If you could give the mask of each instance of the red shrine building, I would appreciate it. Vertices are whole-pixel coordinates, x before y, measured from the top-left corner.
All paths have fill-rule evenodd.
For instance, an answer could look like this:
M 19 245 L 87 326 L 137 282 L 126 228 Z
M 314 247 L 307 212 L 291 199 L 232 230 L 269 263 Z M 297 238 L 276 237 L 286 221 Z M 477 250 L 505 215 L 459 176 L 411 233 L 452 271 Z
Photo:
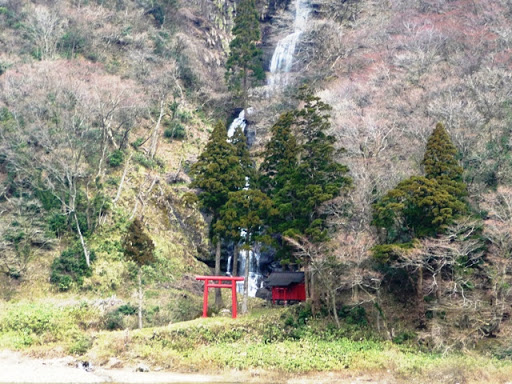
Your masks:
M 272 272 L 265 282 L 265 285 L 271 288 L 272 296 L 272 303 L 280 302 L 285 303 L 304 301 L 306 300 L 306 296 L 304 276 L 304 272 Z

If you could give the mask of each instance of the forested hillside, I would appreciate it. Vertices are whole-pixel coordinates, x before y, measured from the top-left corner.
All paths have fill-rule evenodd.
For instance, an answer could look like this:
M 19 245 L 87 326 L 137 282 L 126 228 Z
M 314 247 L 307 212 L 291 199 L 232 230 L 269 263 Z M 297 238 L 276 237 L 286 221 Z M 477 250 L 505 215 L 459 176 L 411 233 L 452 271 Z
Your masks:
M 117 329 L 136 326 L 136 306 L 145 299 L 144 323 L 154 327 L 199 316 L 201 287 L 194 279 L 195 274 L 225 273 L 228 258 L 251 251 L 268 253 L 278 268 L 305 271 L 311 316 L 325 316 L 339 329 L 347 320 L 370 327 L 379 337 L 400 343 L 411 341 L 428 349 L 442 352 L 490 345 L 501 354 L 509 354 L 512 275 L 512 191 L 511 126 L 512 5 L 506 0 L 409 1 L 331 0 L 72 0 L 42 1 L 0 0 L 0 297 L 7 306 L 20 300 L 53 300 L 76 304 L 81 298 L 100 309 L 102 318 L 90 327 Z M 271 60 L 277 43 L 294 32 L 293 63 L 280 78 L 274 76 Z M 245 130 L 229 125 L 243 110 Z M 302 21 L 293 13 L 301 6 L 309 8 Z M 216 311 L 223 307 L 220 296 L 216 298 Z M 137 232 L 142 245 L 128 235 Z

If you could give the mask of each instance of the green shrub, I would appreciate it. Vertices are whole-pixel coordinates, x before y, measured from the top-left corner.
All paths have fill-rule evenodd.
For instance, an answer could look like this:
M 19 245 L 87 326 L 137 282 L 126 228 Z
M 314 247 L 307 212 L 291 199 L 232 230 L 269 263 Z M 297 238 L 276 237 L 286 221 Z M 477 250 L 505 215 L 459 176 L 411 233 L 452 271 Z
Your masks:
M 104 318 L 104 326 L 106 330 L 119 330 L 124 328 L 124 318 L 123 314 L 122 314 L 117 311 L 113 311 L 107 313 Z
M 59 237 L 65 233 L 68 229 L 68 220 L 67 216 L 59 212 L 58 212 L 51 214 L 48 220 L 48 226 L 51 232 L 55 234 L 55 235 Z
M 54 260 L 51 267 L 51 271 L 50 282 L 56 286 L 61 291 L 68 291 L 75 283 L 79 288 L 83 283 L 84 277 L 88 277 L 92 275 L 92 270 L 89 266 L 88 268 L 82 248 L 78 244 L 63 251 L 59 257 Z M 90 251 L 90 262 L 94 261 L 95 257 L 94 251 Z
M 47 190 L 43 189 L 37 188 L 34 192 L 35 197 L 40 201 L 42 205 L 45 210 L 50 211 L 56 209 L 61 209 L 62 205 L 62 203 L 54 194 Z
M 343 306 L 339 312 L 340 318 L 344 319 L 347 324 L 353 325 L 364 326 L 368 325 L 368 322 L 365 308 L 360 306 Z
M 69 341 L 71 353 L 82 353 L 92 345 L 91 340 L 84 334 L 84 330 L 89 328 L 92 319 L 97 319 L 97 311 L 84 304 L 63 307 L 53 305 L 49 303 L 23 303 L 8 305 L 0 314 L 0 335 L 3 347 L 12 348 L 22 348 L 34 345 L 40 345 L 60 341 Z
M 86 51 L 87 41 L 80 30 L 75 28 L 71 28 L 62 36 L 59 42 L 58 47 L 59 51 L 68 59 L 76 58 L 76 55 L 84 53 Z
M 140 153 L 136 153 L 133 157 L 134 161 L 138 163 L 144 167 L 150 169 L 156 168 L 157 164 L 157 163 L 154 159 L 150 159 L 145 156 L 144 154 Z
M 134 149 L 136 149 L 140 147 L 144 142 L 144 138 L 137 138 L 135 141 L 130 144 Z
M 186 132 L 185 128 L 180 122 L 173 120 L 165 130 L 163 135 L 167 138 L 176 139 L 182 139 L 186 137 Z
M 110 177 L 106 179 L 106 184 L 116 187 L 120 184 L 120 178 L 118 177 Z
M 110 330 L 117 330 L 125 328 L 125 324 L 124 317 L 126 316 L 135 315 L 137 312 L 137 307 L 133 306 L 130 304 L 124 304 L 118 308 L 113 311 L 106 313 L 103 320 L 105 329 Z
M 73 355 L 83 355 L 93 346 L 93 341 L 91 337 L 81 332 L 76 332 L 73 338 L 71 345 L 69 347 L 68 352 Z
M 396 344 L 403 344 L 407 342 L 408 341 L 414 340 L 416 337 L 415 333 L 414 333 L 410 331 L 405 331 L 398 334 L 394 337 L 392 341 Z
M 130 304 L 125 304 L 121 306 L 115 311 L 123 315 L 133 315 L 137 313 L 137 307 Z
M 108 162 L 111 167 L 117 167 L 122 164 L 122 163 L 124 160 L 124 155 L 123 151 L 119 150 L 115 150 L 110 154 L 108 158 Z

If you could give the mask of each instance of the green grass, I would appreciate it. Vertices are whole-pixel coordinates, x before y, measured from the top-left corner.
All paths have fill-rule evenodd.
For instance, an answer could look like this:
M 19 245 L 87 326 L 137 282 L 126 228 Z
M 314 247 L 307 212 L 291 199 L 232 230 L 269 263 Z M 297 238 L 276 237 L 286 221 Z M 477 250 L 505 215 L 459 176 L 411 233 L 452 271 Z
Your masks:
M 27 349 L 33 347 L 61 345 L 65 346 L 68 352 L 72 354 L 82 353 L 86 351 L 85 345 L 90 344 L 85 333 L 91 328 L 97 326 L 98 315 L 96 310 L 83 303 L 65 306 L 61 306 L 48 302 L 40 302 L 38 303 L 19 303 L 2 306 L 0 314 L 0 348 L 19 349 Z
M 507 359 L 499 359 L 475 353 L 453 353 L 449 354 L 427 353 L 412 345 L 400 345 L 380 339 L 367 326 L 344 323 L 339 330 L 325 318 L 313 318 L 307 308 L 300 306 L 276 309 L 256 308 L 248 315 L 234 319 L 222 317 L 204 318 L 141 330 L 100 331 L 102 318 L 98 310 L 84 302 L 77 302 L 60 305 L 53 302 L 21 303 L 0 303 L 0 347 L 35 352 L 62 351 L 59 353 L 81 355 L 97 364 L 106 363 L 110 357 L 116 357 L 129 365 L 140 361 L 174 371 L 191 372 L 228 372 L 232 370 L 248 371 L 257 370 L 291 375 L 338 371 L 356 375 L 362 373 L 376 376 L 387 375 L 404 381 L 427 382 L 503 382 L 512 375 L 512 362 Z
M 301 309 L 261 309 L 250 315 L 236 319 L 224 318 L 197 319 L 160 328 L 145 329 L 140 331 L 105 333 L 98 334 L 90 355 L 99 359 L 99 364 L 113 355 L 128 362 L 143 361 L 152 365 L 183 372 L 219 372 L 233 370 L 259 370 L 297 374 L 329 371 L 385 373 L 404 380 L 414 379 L 420 382 L 478 382 L 483 378 L 499 381 L 512 373 L 512 363 L 474 354 L 447 354 L 425 353 L 414 347 L 394 344 L 371 335 L 370 330 L 347 325 L 339 329 L 334 328 L 324 319 L 309 319 L 300 323 Z

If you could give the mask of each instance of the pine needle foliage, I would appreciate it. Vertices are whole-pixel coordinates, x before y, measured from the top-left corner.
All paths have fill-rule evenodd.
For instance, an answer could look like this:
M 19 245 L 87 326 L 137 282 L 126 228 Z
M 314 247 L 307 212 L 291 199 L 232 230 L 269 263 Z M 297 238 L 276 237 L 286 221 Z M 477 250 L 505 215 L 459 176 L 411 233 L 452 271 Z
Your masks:
M 265 145 L 265 157 L 260 167 L 261 176 L 260 177 L 260 183 L 262 190 L 268 193 L 283 189 L 285 185 L 297 168 L 298 162 L 299 147 L 296 139 L 292 131 L 295 118 L 295 114 L 291 111 L 282 114 L 271 129 L 271 140 Z
M 335 137 L 328 134 L 330 127 L 330 117 L 328 113 L 331 108 L 307 88 L 302 88 L 298 100 L 304 105 L 300 109 L 283 114 L 272 129 L 272 137 L 266 148 L 265 158 L 260 169 L 262 173 L 262 186 L 272 199 L 278 214 L 270 220 L 270 225 L 274 233 L 290 236 L 306 236 L 313 241 L 323 241 L 327 239 L 326 216 L 321 208 L 324 203 L 337 197 L 352 184 L 347 167 L 336 161 Z
M 466 186 L 462 181 L 462 175 L 463 169 L 459 165 L 456 157 L 457 151 L 443 125 L 439 123 L 428 140 L 423 161 L 426 176 L 414 176 L 401 182 L 380 199 L 373 207 L 373 224 L 386 235 L 384 241 L 388 243 L 411 241 L 415 238 L 421 238 L 443 233 L 450 224 L 459 216 L 467 212 L 467 205 L 464 199 L 466 192 Z
M 233 135 L 230 139 L 231 144 L 235 147 L 235 155 L 237 156 L 243 171 L 244 176 L 248 178 L 253 185 L 256 181 L 256 171 L 254 162 L 250 154 L 248 147 L 247 138 L 244 133 L 242 127 L 237 127 Z
M 237 241 L 241 240 L 246 248 L 250 248 L 258 236 L 263 232 L 264 226 L 264 219 L 273 213 L 272 208 L 272 200 L 266 194 L 259 190 L 255 189 L 245 189 L 229 193 L 229 199 L 221 211 L 221 217 L 215 226 L 216 231 L 223 233 L 226 237 Z M 240 235 L 244 230 L 244 236 Z
M 154 262 L 155 258 L 154 254 L 155 246 L 150 237 L 145 233 L 142 222 L 137 217 L 130 225 L 127 233 L 123 240 L 122 246 L 123 246 L 125 256 L 130 260 L 135 262 L 139 268 L 143 266 L 148 265 Z
M 453 144 L 446 129 L 442 123 L 438 123 L 428 140 L 424 157 L 422 162 L 425 172 L 425 177 L 431 179 L 435 179 L 447 189 L 452 195 L 459 197 L 467 196 L 466 186 L 462 181 L 463 169 L 459 164 L 457 157 L 457 149 Z
M 265 74 L 263 66 L 263 55 L 259 44 L 261 37 L 258 14 L 254 0 L 242 0 L 237 7 L 237 12 L 234 22 L 232 33 L 234 37 L 230 44 L 230 51 L 228 59 L 226 63 L 226 78 L 229 87 L 237 96 L 241 97 L 245 110 L 247 106 L 248 89 L 252 82 L 258 83 L 265 79 Z
M 463 170 L 456 159 L 457 153 L 457 149 L 453 144 L 449 135 L 442 123 L 437 123 L 436 127 L 427 142 L 426 149 L 422 163 L 424 167 L 426 177 L 430 179 L 446 179 L 456 181 L 461 181 Z
M 233 192 L 242 189 L 246 184 L 244 169 L 237 154 L 237 147 L 228 141 L 227 131 L 223 123 L 219 122 L 214 128 L 205 149 L 200 155 L 198 161 L 191 167 L 191 173 L 194 178 L 190 186 L 193 188 L 199 188 L 198 198 L 201 205 L 207 212 L 213 215 L 215 221 L 218 217 L 220 210 L 227 202 L 229 192 Z

